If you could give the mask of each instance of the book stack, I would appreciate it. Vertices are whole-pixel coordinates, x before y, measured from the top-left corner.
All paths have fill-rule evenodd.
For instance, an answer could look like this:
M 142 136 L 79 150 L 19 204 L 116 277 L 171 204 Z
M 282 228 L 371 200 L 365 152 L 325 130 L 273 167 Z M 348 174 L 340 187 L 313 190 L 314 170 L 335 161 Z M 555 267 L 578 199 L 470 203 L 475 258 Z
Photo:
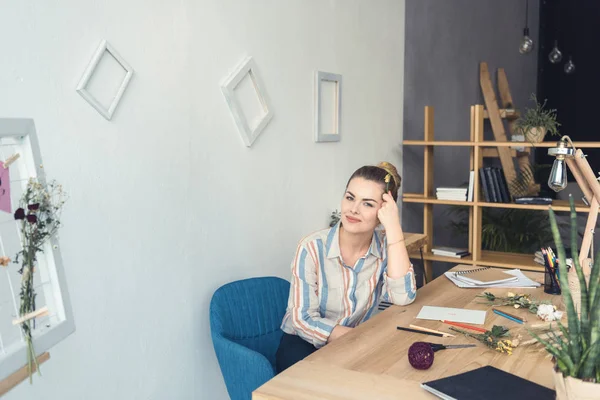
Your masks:
M 461 187 L 440 187 L 436 189 L 436 195 L 437 199 L 443 200 L 447 200 L 466 201 L 467 199 L 467 193 L 468 189 Z
M 470 254 L 468 250 L 469 249 L 441 246 L 439 246 L 432 249 L 432 253 L 435 255 L 444 256 L 448 257 L 461 258 Z
M 495 167 L 486 167 L 479 170 L 481 184 L 483 196 L 486 202 L 497 203 L 511 203 L 511 198 L 510 193 L 508 189 L 508 185 L 502 169 Z

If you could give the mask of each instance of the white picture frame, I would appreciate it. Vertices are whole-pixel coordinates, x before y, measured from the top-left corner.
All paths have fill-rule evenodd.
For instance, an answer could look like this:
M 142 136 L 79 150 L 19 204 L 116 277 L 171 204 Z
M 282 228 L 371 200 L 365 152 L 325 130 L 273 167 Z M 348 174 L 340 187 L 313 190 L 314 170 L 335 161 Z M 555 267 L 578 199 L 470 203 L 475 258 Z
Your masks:
M 110 121 L 133 75 L 134 71 L 132 67 L 118 53 L 106 40 L 102 40 L 93 57 L 80 80 L 77 86 L 76 91 L 94 108 L 105 118 Z M 87 86 L 95 71 L 100 61 L 106 52 L 115 59 L 123 68 L 126 72 L 125 76 L 118 89 L 108 108 L 103 105 L 87 90 Z
M 36 289 L 38 301 L 42 298 L 49 311 L 49 315 L 36 318 L 36 328 L 32 332 L 34 348 L 37 356 L 48 351 L 75 331 L 75 324 L 65 276 L 58 237 L 56 235 L 44 244 L 43 251 L 38 254 L 38 262 L 36 266 L 36 273 L 41 282 Z M 15 196 L 18 190 L 24 190 L 30 177 L 34 177 L 41 183 L 46 183 L 45 175 L 34 120 L 26 118 L 0 118 L 0 158 L 4 159 L 11 154 L 19 154 L 18 158 L 10 165 L 11 173 L 11 196 Z M 22 367 L 27 363 L 27 345 L 23 339 L 20 324 L 7 328 L 6 320 L 1 326 L 14 332 L 20 333 L 20 339 L 12 342 L 3 341 L 0 345 L 0 382 Z M 9 311 L 14 310 L 13 319 L 18 317 L 19 285 L 6 284 L 11 278 L 20 280 L 20 276 L 16 270 L 18 268 L 11 264 L 10 268 L 0 268 L 0 281 L 2 289 L 10 292 L 14 307 L 4 304 Z M 3 214 L 1 222 L 9 229 L 7 219 L 12 219 L 15 240 L 20 244 L 19 226 L 12 216 Z M 3 230 L 1 251 L 4 253 L 5 247 L 11 239 Z M 0 328 L 0 336 L 7 333 Z M 12 205 L 16 204 L 16 198 L 12 198 Z M 0 310 L 3 319 L 7 314 Z M 14 254 L 3 254 L 13 258 Z
M 247 147 L 251 147 L 254 142 L 266 127 L 273 117 L 273 110 L 263 82 L 260 76 L 255 61 L 250 55 L 244 59 L 235 69 L 230 75 L 223 79 L 221 83 L 221 89 L 235 123 L 243 142 Z M 260 120 L 252 127 L 244 115 L 242 107 L 236 95 L 236 88 L 247 75 L 252 81 L 256 94 L 258 100 L 262 108 L 263 113 Z
M 314 111 L 314 138 L 315 142 L 335 142 L 340 141 L 341 137 L 342 98 L 342 75 L 338 74 L 320 71 L 316 71 L 315 74 L 314 90 L 315 94 Z M 322 82 L 333 82 L 336 84 L 334 104 L 333 106 L 334 114 L 334 128 L 332 132 L 324 132 L 321 130 L 322 108 L 322 96 L 323 92 L 322 87 Z

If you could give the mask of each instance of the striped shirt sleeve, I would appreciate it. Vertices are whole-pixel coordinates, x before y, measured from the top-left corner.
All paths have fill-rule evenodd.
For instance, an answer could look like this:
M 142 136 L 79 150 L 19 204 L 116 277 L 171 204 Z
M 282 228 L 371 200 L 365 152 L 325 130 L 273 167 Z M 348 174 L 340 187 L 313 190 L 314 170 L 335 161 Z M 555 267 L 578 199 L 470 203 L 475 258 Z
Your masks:
M 336 321 L 321 317 L 319 310 L 318 287 L 318 280 L 317 270 L 319 267 L 319 257 L 311 252 L 310 247 L 305 244 L 300 244 L 296 253 L 296 256 L 292 264 L 292 270 L 291 293 L 288 306 L 291 314 L 292 325 L 296 333 L 301 337 L 318 348 L 325 345 L 332 331 L 336 325 Z
M 412 303 L 416 297 L 416 283 L 414 271 L 412 264 L 406 275 L 397 279 L 390 278 L 387 274 L 387 267 L 383 274 L 384 284 L 384 288 L 383 293 L 386 300 L 398 305 L 406 305 Z

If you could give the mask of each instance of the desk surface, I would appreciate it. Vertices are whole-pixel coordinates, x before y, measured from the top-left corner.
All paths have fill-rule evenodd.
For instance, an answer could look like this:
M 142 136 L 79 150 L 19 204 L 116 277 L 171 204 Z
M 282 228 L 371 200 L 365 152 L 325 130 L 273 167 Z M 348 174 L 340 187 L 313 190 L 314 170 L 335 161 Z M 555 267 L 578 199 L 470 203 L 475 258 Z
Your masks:
M 562 308 L 560 296 L 545 295 L 542 287 L 535 289 L 462 289 L 457 287 L 445 277 L 441 276 L 419 290 L 415 302 L 405 307 L 393 306 L 362 324 L 338 340 L 329 344 L 260 387 L 253 394 L 253 399 L 299 399 L 318 398 L 335 399 L 396 398 L 409 395 L 411 399 L 433 399 L 437 398 L 419 387 L 419 383 L 465 372 L 488 364 L 554 389 L 551 361 L 544 349 L 535 345 L 517 347 L 512 355 L 502 354 L 486 347 L 481 343 L 449 330 L 447 325 L 435 321 L 417 320 L 416 316 L 424 305 L 488 310 L 484 326 L 490 328 L 494 325 L 504 325 L 510 328 L 510 334 L 514 337 L 521 333 L 525 341 L 530 338 L 523 325 L 512 322 L 489 311 L 491 307 L 475 296 L 486 291 L 502 296 L 508 291 L 531 294 L 533 299 L 550 301 Z M 407 352 L 410 345 L 417 341 L 427 341 L 446 344 L 477 343 L 475 348 L 436 351 L 434 365 L 426 371 L 415 370 L 408 362 Z M 411 323 L 456 334 L 456 338 L 443 338 L 396 330 L 396 326 L 407 326 Z M 527 318 L 529 324 L 542 323 L 536 316 L 524 310 L 511 309 L 511 313 Z M 525 272 L 529 277 L 539 281 L 544 278 L 541 273 Z

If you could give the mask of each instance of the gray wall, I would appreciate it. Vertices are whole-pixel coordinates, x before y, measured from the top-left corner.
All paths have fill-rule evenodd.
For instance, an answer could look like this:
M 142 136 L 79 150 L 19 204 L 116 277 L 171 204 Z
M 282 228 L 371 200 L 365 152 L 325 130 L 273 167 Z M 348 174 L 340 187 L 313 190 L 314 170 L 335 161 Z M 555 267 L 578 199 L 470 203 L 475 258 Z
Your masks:
M 423 109 L 425 105 L 433 106 L 435 114 L 435 140 L 469 140 L 470 105 L 483 103 L 479 82 L 479 62 L 487 61 L 494 81 L 496 68 L 501 67 L 505 69 L 516 107 L 522 109 L 536 88 L 538 9 L 538 0 L 529 1 L 529 27 L 536 46 L 533 52 L 522 56 L 518 51 L 525 20 L 525 0 L 519 0 L 451 0 L 406 0 L 406 29 L 404 113 L 404 139 L 423 139 Z M 435 148 L 434 165 L 434 186 L 452 186 L 468 182 L 469 166 L 469 151 L 465 148 L 441 148 Z M 404 192 L 423 192 L 423 147 L 404 146 Z M 438 245 L 467 246 L 467 240 L 454 237 L 448 227 L 447 206 L 434 206 L 434 243 Z M 406 231 L 423 232 L 422 205 L 403 204 L 403 224 Z M 443 263 L 434 263 L 436 275 L 452 265 Z

